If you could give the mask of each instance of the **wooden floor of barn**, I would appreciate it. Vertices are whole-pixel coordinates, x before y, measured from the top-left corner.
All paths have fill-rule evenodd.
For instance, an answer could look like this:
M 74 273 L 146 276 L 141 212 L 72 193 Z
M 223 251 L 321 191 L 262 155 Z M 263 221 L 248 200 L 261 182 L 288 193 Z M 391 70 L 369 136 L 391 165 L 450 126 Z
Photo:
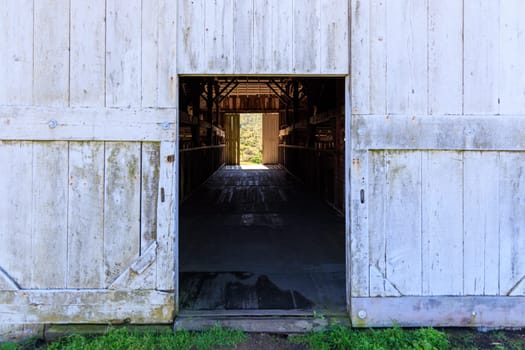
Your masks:
M 253 167 L 227 166 L 218 171 L 187 200 L 182 204 L 180 212 L 180 310 L 312 310 L 341 312 L 345 310 L 345 251 L 344 218 L 307 190 L 292 176 L 279 166 Z

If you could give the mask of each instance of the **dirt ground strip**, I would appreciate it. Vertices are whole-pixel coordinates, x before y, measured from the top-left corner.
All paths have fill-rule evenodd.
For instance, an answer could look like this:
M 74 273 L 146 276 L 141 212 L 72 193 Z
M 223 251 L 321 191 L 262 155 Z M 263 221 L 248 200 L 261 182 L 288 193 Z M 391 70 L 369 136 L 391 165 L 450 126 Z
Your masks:
M 500 330 L 484 332 L 468 329 L 440 329 L 449 335 L 450 343 L 450 349 L 478 350 L 525 350 L 525 330 Z M 279 334 L 257 333 L 251 333 L 246 341 L 238 345 L 235 349 L 242 350 L 257 350 L 264 349 L 287 350 L 308 350 L 307 346 L 303 344 L 297 344 L 289 342 L 286 335 Z M 225 348 L 220 350 L 227 350 Z
M 518 350 L 525 350 L 525 329 L 519 330 L 497 330 L 484 332 L 468 329 L 443 329 L 449 336 L 451 347 L 451 349 L 494 349 L 501 350 L 505 349 Z
M 246 341 L 240 344 L 235 347 L 236 350 L 258 350 L 263 349 L 268 350 L 272 349 L 277 350 L 308 350 L 308 346 L 301 344 L 297 344 L 289 342 L 286 335 L 281 335 L 262 333 L 251 333 Z

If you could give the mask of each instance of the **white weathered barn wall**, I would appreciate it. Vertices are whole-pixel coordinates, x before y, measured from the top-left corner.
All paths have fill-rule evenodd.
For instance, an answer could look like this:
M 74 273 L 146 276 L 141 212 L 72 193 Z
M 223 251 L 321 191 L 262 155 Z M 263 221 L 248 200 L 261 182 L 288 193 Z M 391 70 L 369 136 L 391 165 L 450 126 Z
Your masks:
M 1 0 L 0 6 L 0 160 L 6 171 L 0 182 L 0 320 L 2 324 L 61 322 L 107 322 L 126 318 L 138 323 L 172 322 L 175 307 L 174 226 L 175 189 L 174 185 L 177 93 L 176 56 L 176 2 L 161 0 L 125 2 L 115 1 L 29 1 Z
M 510 115 L 523 114 L 525 110 L 525 63 L 520 59 L 525 42 L 524 34 L 525 26 L 519 15 L 525 11 L 525 4 L 519 0 L 501 1 L 467 0 L 426 1 L 406 0 L 397 1 L 361 0 L 352 0 L 352 103 L 354 114 L 425 115 Z
M 33 76 L 33 4 L 33 0 L 15 1 L 10 1 L 4 0 L 0 3 L 2 7 L 0 26 L 0 100 L 1 104 L 18 104 L 32 104 Z M 23 24 L 20 24 L 22 18 L 24 19 Z
M 390 324 L 394 321 L 406 325 L 522 325 L 525 290 L 525 260 L 519 252 L 525 249 L 525 223 L 523 219 L 525 187 L 522 173 L 525 155 L 525 61 L 521 59 L 525 45 L 525 26 L 518 15 L 525 12 L 525 3 L 518 1 L 451 0 L 443 1 L 432 0 L 370 1 L 352 0 L 351 78 L 352 106 L 351 268 L 349 282 L 352 297 L 351 314 L 354 324 L 366 326 Z M 489 302 L 504 313 L 488 313 Z M 447 308 L 457 309 L 458 316 L 447 315 Z M 410 316 L 402 311 L 409 308 L 414 311 Z M 512 302 L 504 301 L 512 295 Z
M 85 1 L 78 0 L 70 2 L 70 19 L 70 102 L 70 106 L 89 107 L 105 106 L 105 72 L 106 64 L 105 53 L 106 33 L 105 20 L 106 12 L 104 2 L 100 0 L 94 1 Z
M 178 74 L 239 74 L 243 75 L 262 74 L 328 74 L 343 75 L 349 72 L 348 56 L 349 31 L 348 0 L 238 0 L 197 0 L 195 1 L 179 1 L 178 41 L 179 45 L 177 66 Z
M 156 212 L 143 206 L 149 202 L 156 202 L 159 168 L 159 143 L 145 143 L 72 141 L 34 142 L 2 141 L 0 145 L 0 160 L 11 170 L 0 184 L 2 206 L 0 239 L 4 250 L 0 258 L 0 265 L 19 287 L 25 289 L 54 288 L 107 288 L 124 270 L 145 249 L 140 242 L 141 222 L 150 222 L 149 236 L 156 236 Z M 142 158 L 141 150 L 150 149 L 157 161 L 143 172 L 140 165 L 149 161 Z M 153 176 L 144 177 L 145 172 L 153 172 Z M 144 244 L 152 245 L 151 239 Z
M 64 1 L 0 0 L 0 162 L 7 170 L 0 179 L 0 320 L 5 324 L 60 322 L 101 322 L 129 318 L 134 322 L 170 322 L 173 317 L 176 285 L 174 208 L 177 196 L 175 156 L 177 74 L 307 74 L 351 75 L 352 133 L 350 212 L 352 229 L 349 255 L 350 314 L 355 325 L 386 325 L 395 320 L 404 325 L 456 325 L 523 326 L 525 303 L 525 259 L 518 253 L 525 249 L 524 201 L 525 80 L 523 2 L 519 0 L 349 0 L 240 0 Z M 118 240 L 117 233 L 133 236 L 125 240 Z M 128 214 L 119 218 L 112 209 Z
M 177 3 L 164 0 L 154 0 L 143 3 L 139 2 L 99 1 L 28 1 L 2 0 L 0 54 L 0 106 L 24 105 L 70 107 L 95 107 L 171 108 L 176 106 L 176 81 L 175 64 Z
M 382 274 L 370 276 L 371 296 L 404 295 L 523 295 L 525 285 L 520 283 L 525 273 L 525 259 L 520 252 L 525 248 L 521 232 L 525 224 L 522 213 L 525 208 L 520 198 L 525 197 L 524 176 L 525 152 L 470 151 L 370 151 L 370 164 L 372 177 L 369 183 L 369 224 L 371 241 L 374 245 L 370 252 L 371 269 L 378 269 Z M 383 279 L 391 286 L 395 286 L 392 291 L 386 291 Z

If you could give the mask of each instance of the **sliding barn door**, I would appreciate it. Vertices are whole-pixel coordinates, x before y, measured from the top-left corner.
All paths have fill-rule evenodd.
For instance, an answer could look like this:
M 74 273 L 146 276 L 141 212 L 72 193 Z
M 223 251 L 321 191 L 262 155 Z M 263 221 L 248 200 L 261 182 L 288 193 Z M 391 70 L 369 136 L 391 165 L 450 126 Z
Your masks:
M 3 171 L 0 179 L 0 334 L 7 327 L 19 325 L 42 325 L 48 323 L 171 323 L 175 313 L 175 221 L 176 189 L 175 182 L 177 77 L 171 63 L 175 48 L 173 23 L 176 19 L 176 3 L 162 0 L 143 4 L 139 1 L 8 1 L 0 16 L 0 68 L 0 161 Z
M 240 165 L 240 114 L 225 114 L 225 127 L 226 149 L 225 161 L 227 165 Z
M 262 146 L 263 150 L 262 154 L 262 158 L 263 164 L 274 164 L 278 163 L 278 155 L 279 133 L 279 114 L 264 114 L 262 120 L 263 124 L 262 133 L 262 137 L 263 141 Z
M 520 1 L 487 2 L 483 1 L 432 0 L 425 2 L 415 0 L 362 2 L 354 0 L 352 4 L 352 83 L 351 162 L 349 288 L 351 319 L 355 326 L 383 326 L 397 324 L 404 326 L 456 326 L 525 327 L 525 190 L 525 90 L 523 50 L 525 46 L 525 26 L 519 14 L 525 12 L 525 4 Z

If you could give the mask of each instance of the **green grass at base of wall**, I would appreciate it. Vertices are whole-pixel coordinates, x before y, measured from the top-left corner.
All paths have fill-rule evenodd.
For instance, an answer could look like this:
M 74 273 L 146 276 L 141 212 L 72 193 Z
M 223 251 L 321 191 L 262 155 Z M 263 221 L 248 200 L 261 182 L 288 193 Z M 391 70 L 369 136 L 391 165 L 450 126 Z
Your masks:
M 173 331 L 169 328 L 164 330 L 142 330 L 123 328 L 111 328 L 108 333 L 99 336 L 74 334 L 66 336 L 47 344 L 41 339 L 36 338 L 26 339 L 20 343 L 0 343 L 0 350 L 34 350 L 38 349 L 55 350 L 60 349 L 69 350 L 84 349 L 91 350 L 100 349 L 121 350 L 136 349 L 140 350 L 159 349 L 195 350 L 234 349 L 239 346 L 244 349 L 267 349 L 278 350 L 282 348 L 287 349 L 294 343 L 301 349 L 321 350 L 372 349 L 377 350 L 388 349 L 441 350 L 452 349 L 475 350 L 479 349 L 514 350 L 525 350 L 525 331 L 501 331 L 479 332 L 473 329 L 450 328 L 441 330 L 431 328 L 409 329 L 395 328 L 375 329 L 353 329 L 342 326 L 334 326 L 322 331 L 318 331 L 300 335 L 280 336 L 269 334 L 247 334 L 240 331 L 230 330 L 216 326 L 205 332 Z
M 291 342 L 306 344 L 311 350 L 344 350 L 348 349 L 373 350 L 387 350 L 396 349 L 446 350 L 451 348 L 446 334 L 431 328 L 424 328 L 413 330 L 404 330 L 400 328 L 391 328 L 374 330 L 372 329 L 362 330 L 352 329 L 342 326 L 334 326 L 324 331 L 295 336 L 291 338 Z
M 107 334 L 99 336 L 71 335 L 63 337 L 47 345 L 39 345 L 34 342 L 27 342 L 18 344 L 12 343 L 0 344 L 0 350 L 17 350 L 34 349 L 57 350 L 159 350 L 167 349 L 188 350 L 192 349 L 201 350 L 210 350 L 219 347 L 233 347 L 247 338 L 246 334 L 237 330 L 224 329 L 218 326 L 216 326 L 207 331 L 201 332 L 175 331 L 137 333 L 125 328 L 111 329 Z

